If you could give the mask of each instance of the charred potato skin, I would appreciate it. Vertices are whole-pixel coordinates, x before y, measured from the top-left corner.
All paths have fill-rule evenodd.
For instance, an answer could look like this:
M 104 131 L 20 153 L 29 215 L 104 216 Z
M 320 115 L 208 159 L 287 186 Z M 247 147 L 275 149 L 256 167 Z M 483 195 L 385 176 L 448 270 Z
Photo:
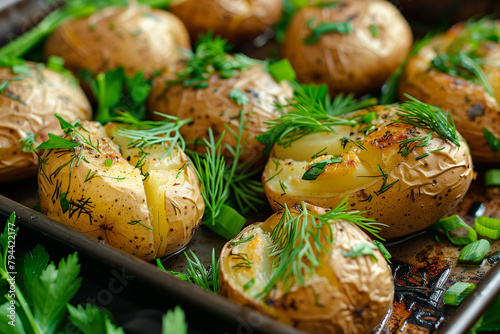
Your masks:
M 359 96 L 380 88 L 392 72 L 397 68 L 408 53 L 411 47 L 413 39 L 411 30 L 408 24 L 396 8 L 387 1 L 377 1 L 356 0 L 352 1 L 342 1 L 338 5 L 328 8 L 307 7 L 300 10 L 292 19 L 286 31 L 283 46 L 283 56 L 288 59 L 295 70 L 300 81 L 308 83 L 326 83 L 332 96 L 342 93 L 353 93 Z M 307 44 L 303 41 L 312 34 L 307 22 L 312 19 L 316 19 L 315 23 L 350 21 L 354 29 L 351 33 L 343 34 L 334 32 L 324 34 L 317 43 Z M 376 27 L 377 35 L 373 35 L 371 24 Z
M 278 117 L 281 113 L 275 108 L 276 103 L 285 103 L 287 98 L 292 98 L 293 91 L 289 84 L 285 82 L 277 83 L 269 73 L 264 70 L 263 65 L 256 64 L 250 67 L 232 78 L 222 79 L 216 74 L 211 76 L 208 82 L 209 86 L 203 89 L 195 89 L 178 84 L 168 84 L 167 80 L 173 80 L 177 77 L 173 73 L 168 73 L 156 79 L 148 100 L 148 109 L 150 110 L 152 119 L 159 120 L 164 119 L 155 112 L 176 116 L 181 119 L 191 118 L 192 122 L 181 128 L 181 133 L 187 143 L 198 138 L 208 138 L 208 129 L 212 129 L 216 141 L 225 129 L 225 124 L 238 134 L 239 120 L 239 112 L 243 109 L 245 115 L 244 119 L 248 120 L 243 133 L 243 140 L 247 140 L 247 146 L 241 157 L 242 161 L 253 161 L 261 159 L 264 146 L 261 142 L 257 141 L 254 137 L 265 132 L 267 128 L 266 122 Z M 235 88 L 245 93 L 249 100 L 248 104 L 240 106 L 229 97 L 229 92 Z M 226 131 L 223 142 L 233 147 L 237 144 L 235 138 Z
M 349 202 L 354 210 L 366 211 L 365 215 L 387 225 L 380 231 L 379 235 L 386 239 L 392 239 L 420 231 L 430 226 L 453 210 L 460 202 L 467 191 L 475 175 L 470 151 L 465 141 L 460 141 L 460 148 L 440 137 L 434 135 L 428 147 L 416 147 L 390 171 L 386 171 L 387 179 L 385 183 L 383 177 L 375 177 L 369 182 L 362 186 L 339 193 L 332 189 L 326 189 L 322 192 L 303 194 L 294 194 L 287 191 L 283 191 L 269 180 L 275 173 L 275 158 L 274 147 L 271 152 L 269 160 L 263 173 L 262 179 L 267 199 L 274 211 L 278 211 L 281 205 L 286 204 L 290 207 L 298 204 L 302 201 L 330 209 L 338 205 L 345 196 L 349 196 Z M 296 161 L 285 159 L 287 167 L 291 169 L 295 168 Z M 381 193 L 382 186 L 392 184 L 394 185 Z M 425 153 L 439 149 L 425 157 L 421 158 Z M 373 142 L 383 143 L 382 137 Z M 422 135 L 430 131 L 420 129 Z M 379 131 L 384 134 L 382 126 Z M 393 142 L 389 147 L 398 144 Z M 321 175 L 317 179 L 321 183 Z M 384 150 L 381 143 L 380 150 Z
M 21 144 L 19 140 L 26 137 L 29 132 L 35 134 L 38 144 L 48 139 L 48 133 L 63 135 L 54 112 L 71 122 L 78 119 L 87 120 L 91 118 L 92 112 L 90 104 L 75 78 L 46 69 L 39 70 L 36 63 L 28 63 L 32 73 L 31 77 L 26 76 L 21 80 L 10 81 L 8 91 L 11 94 L 18 97 L 20 101 L 11 98 L 0 94 L 0 182 L 9 182 L 21 180 L 35 175 L 38 168 L 38 159 L 35 154 L 21 151 Z M 0 68 L 0 83 L 19 76 L 7 68 Z
M 431 68 L 430 61 L 437 55 L 434 49 L 442 49 L 452 41 L 463 28 L 464 24 L 457 24 L 444 34 L 437 36 L 426 46 L 422 48 L 418 54 L 409 59 L 404 69 L 399 85 L 399 100 L 404 102 L 407 98 L 403 94 L 408 94 L 426 103 L 438 106 L 451 114 L 458 130 L 467 141 L 470 147 L 474 162 L 479 163 L 500 163 L 500 152 L 494 153 L 484 136 L 483 128 L 487 129 L 500 140 L 500 107 L 496 99 L 487 93 L 484 87 L 460 78 L 454 77 Z M 500 52 L 500 44 L 490 43 L 491 53 Z M 497 83 L 500 77 L 500 70 L 490 74 L 496 78 Z M 498 84 L 492 88 L 497 92 L 495 97 L 500 98 Z
M 280 321 L 309 333 L 367 333 L 376 326 L 390 309 L 394 295 L 394 284 L 391 271 L 380 251 L 373 251 L 378 261 L 373 261 L 368 256 L 351 258 L 343 255 L 340 250 L 348 252 L 356 243 L 370 243 L 371 239 L 358 227 L 346 221 L 338 221 L 333 224 L 333 246 L 329 246 L 330 256 L 322 259 L 322 266 L 314 276 L 306 278 L 305 287 L 294 286 L 288 294 L 278 291 L 275 296 L 268 295 L 262 302 L 250 297 L 232 276 L 232 269 L 230 265 L 230 258 L 234 247 L 228 242 L 222 250 L 220 261 L 220 294 L 241 305 L 246 305 L 275 318 Z M 252 228 L 260 228 L 269 234 L 279 221 L 282 212 L 278 212 L 263 223 L 255 223 L 244 229 L 234 240 L 238 240 Z M 325 209 L 308 205 L 308 210 L 317 214 L 325 213 Z
M 149 76 L 155 71 L 165 68 L 179 60 L 182 56 L 178 49 L 191 49 L 189 36 L 183 23 L 174 15 L 163 10 L 151 9 L 145 6 L 132 5 L 128 7 L 110 7 L 100 11 L 88 17 L 72 20 L 63 24 L 53 33 L 48 38 L 45 47 L 45 56 L 56 55 L 65 59 L 65 67 L 76 73 L 81 70 L 87 69 L 95 74 L 122 66 L 130 77 L 142 69 L 145 75 Z
M 169 9 L 184 22 L 190 34 L 192 40 L 197 40 L 200 33 L 204 34 L 210 31 L 226 39 L 232 44 L 240 44 L 251 40 L 259 36 L 278 22 L 281 16 L 282 8 L 282 0 L 231 0 L 175 0 Z
M 85 145 L 76 147 L 74 155 L 70 150 L 58 149 L 46 150 L 43 158 L 47 160 L 42 166 L 42 171 L 38 176 L 40 204 L 43 213 L 52 218 L 79 231 L 121 250 L 148 261 L 168 255 L 182 248 L 189 242 L 200 225 L 204 210 L 204 204 L 198 179 L 193 167 L 189 164 L 183 165 L 188 161 L 186 155 L 180 150 L 171 154 L 183 168 L 174 169 L 170 168 L 164 169 L 154 165 L 161 165 L 164 160 L 156 159 L 153 151 L 149 154 L 154 157 L 149 162 L 151 175 L 144 180 L 144 175 L 129 162 L 138 156 L 121 156 L 120 149 L 106 132 L 113 133 L 113 124 L 105 129 L 95 122 L 83 122 L 81 131 L 90 137 L 93 143 L 99 143 L 99 152 Z M 62 193 L 70 203 L 69 209 L 64 210 L 60 200 Z M 71 158 L 83 154 L 85 158 L 78 163 L 68 164 Z M 112 160 L 111 166 L 106 165 L 106 160 Z

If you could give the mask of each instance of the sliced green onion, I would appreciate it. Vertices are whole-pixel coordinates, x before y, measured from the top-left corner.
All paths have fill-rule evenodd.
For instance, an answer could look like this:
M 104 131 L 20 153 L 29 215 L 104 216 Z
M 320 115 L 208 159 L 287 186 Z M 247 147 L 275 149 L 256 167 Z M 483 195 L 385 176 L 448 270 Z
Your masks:
M 487 187 L 496 186 L 500 186 L 500 169 L 490 169 L 492 170 L 488 170 L 485 174 L 485 186 Z
M 464 247 L 461 252 L 458 258 L 458 262 L 463 262 L 476 264 L 482 262 L 484 258 L 488 252 L 490 248 L 490 243 L 486 239 L 482 239 L 475 242 L 469 244 Z
M 379 250 L 384 256 L 386 260 L 390 265 L 391 263 L 390 258 L 391 260 L 392 256 L 387 249 L 384 244 L 377 240 L 373 240 L 373 243 L 377 246 Z
M 479 235 L 485 236 L 492 239 L 496 239 L 500 238 L 500 218 L 494 218 L 482 216 L 475 219 L 474 228 Z
M 458 215 L 453 215 L 446 218 L 440 220 L 431 227 L 446 234 L 451 243 L 459 246 L 468 244 L 477 240 L 477 235 L 476 231 L 463 221 Z M 456 235 L 462 230 L 466 229 L 468 233 L 467 235 Z
M 281 60 L 268 65 L 268 69 L 269 73 L 273 76 L 276 81 L 279 82 L 284 81 L 282 80 L 292 81 L 296 79 L 296 74 L 288 59 L 283 59 Z
M 214 224 L 212 224 L 212 213 L 207 213 L 204 217 L 203 221 L 205 226 L 206 226 L 216 233 L 220 235 L 229 240 L 235 237 L 239 232 L 245 223 L 246 219 L 230 206 L 224 204 L 221 207 L 216 220 Z
M 112 166 L 112 159 L 106 159 L 105 161 L 105 165 L 108 167 Z
M 453 285 L 445 292 L 443 300 L 445 304 L 454 306 L 458 306 L 474 289 L 475 285 L 471 283 L 457 282 Z
M 53 55 L 49 57 L 47 63 L 47 68 L 48 68 L 57 72 L 64 70 L 64 65 L 65 61 L 64 58 L 63 58 Z

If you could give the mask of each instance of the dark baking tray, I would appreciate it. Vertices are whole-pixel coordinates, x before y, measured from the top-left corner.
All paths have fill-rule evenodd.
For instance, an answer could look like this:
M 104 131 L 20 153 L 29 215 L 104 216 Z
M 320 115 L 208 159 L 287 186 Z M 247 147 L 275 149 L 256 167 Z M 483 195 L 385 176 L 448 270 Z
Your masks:
M 85 295 L 94 295 L 105 288 L 114 273 L 123 271 L 135 277 L 125 291 L 115 298 L 109 308 L 126 327 L 127 320 L 146 317 L 140 310 L 156 311 L 155 320 L 143 326 L 143 333 L 154 333 L 153 328 L 159 328 L 158 314 L 178 304 L 185 310 L 191 333 L 298 333 L 300 332 L 247 308 L 235 304 L 164 273 L 154 265 L 132 257 L 62 225 L 31 209 L 37 203 L 36 180 L 31 179 L 13 184 L 0 184 L 0 214 L 6 217 L 16 210 L 17 220 L 22 226 L 18 240 L 28 250 L 38 241 L 54 250 L 56 256 L 64 256 L 75 250 L 79 252 L 82 262 L 84 282 L 89 282 L 76 302 L 86 301 Z M 434 231 L 425 231 L 405 239 L 388 242 L 388 248 L 394 257 L 392 265 L 396 283 L 396 295 L 392 313 L 383 327 L 378 329 L 378 333 L 467 333 L 483 312 L 500 292 L 500 265 L 496 265 L 500 254 L 500 241 L 493 241 L 487 259 L 479 266 L 462 266 L 457 264 L 459 249 L 446 241 L 436 242 Z M 50 8 L 44 0 L 2 0 L 0 6 L 0 44 L 24 32 L 49 12 Z M 471 225 L 474 219 L 470 208 L 480 202 L 486 205 L 485 215 L 500 217 L 500 189 L 485 189 L 482 185 L 482 174 L 489 166 L 476 166 L 479 177 L 474 181 L 465 199 L 455 211 Z M 209 264 L 212 248 L 219 252 L 225 241 L 207 229 L 202 227 L 188 246 L 205 264 Z M 444 290 L 458 280 L 477 283 L 477 288 L 459 308 L 447 307 L 441 302 Z M 164 260 L 164 267 L 182 272 L 187 262 L 181 253 Z M 276 47 L 269 44 L 260 49 L 248 50 L 251 56 L 259 57 Z M 254 217 L 249 217 L 250 221 L 264 219 L 269 215 L 268 211 Z

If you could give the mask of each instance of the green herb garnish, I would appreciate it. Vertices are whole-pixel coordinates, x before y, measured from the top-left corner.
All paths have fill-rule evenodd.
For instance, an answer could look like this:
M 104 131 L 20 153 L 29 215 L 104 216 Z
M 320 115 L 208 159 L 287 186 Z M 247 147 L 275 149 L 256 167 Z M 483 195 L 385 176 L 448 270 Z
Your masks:
M 356 211 L 348 212 L 347 196 L 337 207 L 322 215 L 316 215 L 307 211 L 306 205 L 303 201 L 301 206 L 295 208 L 300 211 L 297 215 L 293 215 L 286 206 L 279 222 L 273 229 L 271 234 L 272 244 L 270 248 L 274 261 L 272 274 L 270 279 L 258 297 L 265 297 L 272 291 L 278 282 L 282 283 L 285 293 L 295 284 L 304 286 L 307 275 L 311 275 L 321 264 L 321 257 L 323 253 L 329 254 L 328 244 L 333 243 L 333 235 L 332 224 L 339 219 L 346 220 L 363 228 L 368 232 L 379 238 L 377 234 L 380 229 L 377 225 L 382 225 L 362 216 L 363 212 Z
M 157 259 L 157 266 L 168 273 L 175 276 L 180 279 L 191 282 L 207 291 L 217 294 L 219 290 L 219 259 L 216 260 L 215 249 L 212 250 L 211 266 L 205 267 L 193 251 L 190 251 L 190 254 L 183 252 L 188 262 L 188 266 L 185 274 L 178 272 L 166 270 L 162 264 L 160 259 Z
M 277 106 L 284 112 L 281 116 L 275 119 L 265 123 L 269 126 L 267 132 L 255 137 L 260 141 L 266 145 L 267 154 L 274 143 L 288 148 L 293 142 L 307 135 L 320 132 L 335 132 L 331 127 L 342 125 L 353 126 L 357 124 L 357 121 L 339 117 L 350 112 L 372 105 L 376 103 L 376 99 L 370 99 L 359 101 L 354 100 L 351 95 L 344 97 L 341 93 L 332 102 L 328 94 L 328 89 L 326 85 L 302 85 L 292 82 L 294 93 L 293 99 L 287 101 L 287 104 Z
M 500 139 L 498 138 L 491 132 L 485 127 L 483 127 L 483 131 L 484 137 L 494 153 L 496 153 L 500 151 Z
M 322 160 L 311 164 L 302 177 L 302 180 L 316 180 L 320 174 L 321 175 L 325 170 L 325 165 L 330 164 L 340 163 L 343 161 L 341 158 L 335 157 L 336 158 L 326 159 Z
M 320 24 L 316 24 L 314 20 L 308 23 L 311 30 L 311 34 L 303 40 L 305 44 L 314 44 L 318 42 L 322 35 L 329 33 L 333 33 L 333 32 L 341 34 L 348 34 L 354 31 L 354 27 L 349 20 L 341 22 L 321 22 Z
M 181 83 L 186 87 L 192 87 L 195 89 L 202 89 L 208 87 L 208 79 L 217 72 L 223 78 L 227 78 L 234 77 L 238 72 L 246 70 L 250 66 L 256 64 L 264 64 L 264 62 L 252 59 L 242 54 L 236 54 L 231 56 L 227 53 L 231 47 L 227 45 L 227 41 L 218 36 L 212 37 L 211 32 L 204 36 L 200 36 L 200 43 L 197 45 L 194 53 L 187 51 L 186 67 L 177 73 L 177 79 L 172 81 L 167 82 L 167 84 L 174 84 Z
M 377 257 L 376 256 L 373 251 L 374 250 L 378 250 L 377 246 L 373 244 L 364 243 L 362 244 L 357 244 L 352 247 L 351 250 L 347 252 L 348 251 L 341 250 L 342 255 L 346 257 L 357 257 L 361 256 L 366 255 L 370 256 L 372 259 L 372 261 L 378 261 Z
M 248 96 L 243 92 L 240 90 L 236 88 L 230 91 L 228 95 L 238 106 L 244 106 L 248 104 L 249 102 Z
M 407 94 L 404 95 L 411 100 L 406 102 L 405 102 L 397 108 L 397 114 L 401 118 L 395 121 L 413 126 L 431 130 L 440 136 L 450 141 L 459 147 L 460 145 L 457 133 L 453 119 L 450 114 L 437 107 L 426 104 Z

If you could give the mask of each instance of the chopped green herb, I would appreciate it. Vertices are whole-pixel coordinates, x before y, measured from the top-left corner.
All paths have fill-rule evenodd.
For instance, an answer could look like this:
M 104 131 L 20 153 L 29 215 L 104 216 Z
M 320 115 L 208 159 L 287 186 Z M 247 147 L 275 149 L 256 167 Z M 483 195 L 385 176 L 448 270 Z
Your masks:
M 243 92 L 240 90 L 236 88 L 233 88 L 229 93 L 229 98 L 230 98 L 239 106 L 244 106 L 248 104 L 249 102 L 248 96 Z
M 235 246 L 235 245 L 251 241 L 254 237 L 256 235 L 251 235 L 245 238 L 240 238 L 239 240 L 235 241 L 231 241 L 230 244 L 231 246 Z
M 247 283 L 243 285 L 243 290 L 245 291 L 252 287 L 253 286 L 255 282 L 255 278 L 252 277 Z
M 392 256 L 387 249 L 384 244 L 377 240 L 373 240 L 373 243 L 377 246 L 379 250 L 384 256 L 386 260 L 390 265 L 391 263 L 390 258 L 391 260 Z
M 126 223 L 129 225 L 135 225 L 139 224 L 139 225 L 144 227 L 150 230 L 153 230 L 153 228 L 149 226 L 144 225 L 141 220 L 134 220 Z
M 112 166 L 112 161 L 113 163 L 112 159 L 106 159 L 105 162 L 105 166 L 110 167 Z
M 320 39 L 322 35 L 329 33 L 333 33 L 333 32 L 341 34 L 348 34 L 354 31 L 354 27 L 349 20 L 341 22 L 321 22 L 320 24 L 316 24 L 313 19 L 313 21 L 309 22 L 309 26 L 311 30 L 311 34 L 303 40 L 305 44 L 313 44 L 317 43 Z
M 316 180 L 325 170 L 325 166 L 328 164 L 342 163 L 342 158 L 334 157 L 336 158 L 327 159 L 316 162 L 310 165 L 309 167 L 303 175 L 301 180 Z
M 498 138 L 491 132 L 485 127 L 483 127 L 483 131 L 484 137 L 494 153 L 495 153 L 499 152 L 500 148 L 500 139 Z
M 372 261 L 378 261 L 377 257 L 376 256 L 373 251 L 374 250 L 378 250 L 377 246 L 373 244 L 369 244 L 363 243 L 365 244 L 357 244 L 353 246 L 349 252 L 342 250 L 341 251 L 342 255 L 346 257 L 358 257 L 364 255 L 369 255 L 372 259 Z
M 370 26 L 369 26 L 372 37 L 376 38 L 377 36 L 378 38 L 378 29 L 376 25 L 374 24 L 370 24 Z
M 196 47 L 194 53 L 187 53 L 187 64 L 185 68 L 177 73 L 177 79 L 166 83 L 173 84 L 181 83 L 187 87 L 192 87 L 195 89 L 202 89 L 207 87 L 209 78 L 213 75 L 218 72 L 222 78 L 229 78 L 234 76 L 240 71 L 244 71 L 250 66 L 256 64 L 265 64 L 264 62 L 255 60 L 241 54 L 237 54 L 230 56 L 226 53 L 230 48 L 225 40 L 217 36 L 213 38 L 211 32 L 204 36 L 200 36 L 200 42 Z

